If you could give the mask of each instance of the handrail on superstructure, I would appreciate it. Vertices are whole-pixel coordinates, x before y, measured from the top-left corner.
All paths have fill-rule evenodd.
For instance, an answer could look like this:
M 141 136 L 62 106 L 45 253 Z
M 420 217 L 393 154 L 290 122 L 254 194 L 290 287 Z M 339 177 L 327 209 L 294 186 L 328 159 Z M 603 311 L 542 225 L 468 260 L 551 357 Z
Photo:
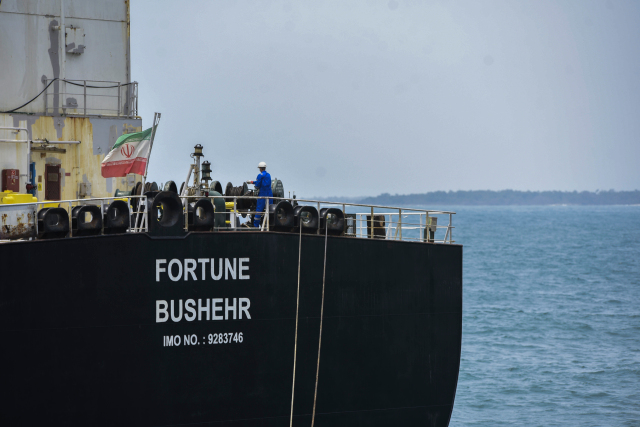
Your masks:
M 26 176 L 28 181 L 30 181 L 30 168 L 29 168 L 31 148 L 31 142 L 29 138 L 29 131 L 27 128 L 19 127 L 13 127 L 1 126 L 0 131 L 7 131 L 14 132 L 17 136 L 20 132 L 24 132 L 27 134 L 27 138 L 23 140 L 16 140 L 1 138 L 0 142 L 5 143 L 25 143 L 27 147 L 27 152 L 25 169 L 25 173 L 20 174 L 20 176 Z
M 252 215 L 262 214 L 261 224 L 255 231 L 270 232 L 268 207 L 263 213 L 246 209 L 240 210 L 236 207 L 239 199 L 257 200 L 262 199 L 273 205 L 285 200 L 293 205 L 313 206 L 320 212 L 321 207 L 339 207 L 345 216 L 345 236 L 349 237 L 454 244 L 452 235 L 453 229 L 452 218 L 455 212 L 449 211 L 351 203 L 277 197 L 253 196 L 179 196 L 183 201 L 183 213 L 185 217 L 185 231 L 189 231 L 188 214 L 188 204 L 199 199 L 206 198 L 211 199 L 222 198 L 229 203 L 233 202 L 231 209 L 226 210 L 228 228 L 218 228 L 214 231 L 238 231 L 238 224 L 242 227 L 250 226 Z M 42 201 L 27 203 L 0 205 L 0 213 L 6 207 L 14 208 L 22 206 L 31 206 L 35 207 L 34 218 L 37 233 L 37 216 L 38 206 L 54 204 L 67 209 L 70 217 L 73 206 L 88 205 L 100 205 L 102 214 L 113 200 L 126 200 L 128 206 L 138 206 L 138 210 L 129 212 L 134 216 L 126 232 L 131 233 L 147 232 L 149 228 L 150 213 L 147 208 L 147 195 L 137 196 L 125 195 L 116 197 L 91 198 L 56 201 Z M 433 219 L 439 216 L 447 216 L 448 224 L 439 224 Z M 444 236 L 436 238 L 438 231 L 444 231 Z M 366 208 L 365 212 L 353 210 L 357 208 Z M 241 223 L 240 217 L 249 219 Z M 133 203 L 134 199 L 139 199 L 139 203 Z
M 137 116 L 138 112 L 138 82 L 125 82 L 82 79 L 50 79 L 43 77 L 42 81 L 45 85 L 44 98 L 44 107 L 45 115 L 60 113 L 60 109 L 65 115 L 98 116 L 111 116 L 132 118 Z M 50 92 L 48 84 L 54 80 L 57 80 L 61 82 L 68 83 L 72 86 L 81 87 L 82 91 L 75 92 L 65 91 Z M 115 98 L 115 105 L 91 107 L 88 106 L 88 96 L 90 99 L 97 98 Z M 65 96 L 70 95 L 82 97 L 82 105 L 66 105 Z M 58 105 L 49 106 L 49 97 L 56 95 L 62 97 L 62 102 Z M 87 88 L 91 91 L 108 90 L 107 94 L 93 93 L 88 93 Z M 96 83 L 105 83 L 111 85 L 93 85 Z M 126 89 L 123 97 L 122 88 Z

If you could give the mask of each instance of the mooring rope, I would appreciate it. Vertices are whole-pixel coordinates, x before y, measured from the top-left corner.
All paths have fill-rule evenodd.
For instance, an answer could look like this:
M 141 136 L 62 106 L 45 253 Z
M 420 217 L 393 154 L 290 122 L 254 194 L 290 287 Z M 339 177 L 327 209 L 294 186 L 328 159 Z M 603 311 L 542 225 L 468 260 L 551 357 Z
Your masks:
M 324 302 L 325 290 L 326 272 L 327 250 L 327 244 L 328 228 L 325 224 L 325 240 L 324 257 L 323 276 L 321 310 L 320 323 L 320 327 L 317 365 L 314 398 L 311 427 L 314 426 L 316 407 L 317 392 L 319 372 L 320 355 L 322 336 L 323 316 Z
M 290 416 L 290 427 L 292 427 L 293 414 L 294 402 L 295 378 L 296 367 L 297 349 L 298 322 L 299 306 L 300 282 L 301 260 L 301 243 L 302 225 L 300 225 L 299 244 L 298 274 L 297 289 L 296 316 L 294 348 L 293 378 L 292 383 L 291 413 Z

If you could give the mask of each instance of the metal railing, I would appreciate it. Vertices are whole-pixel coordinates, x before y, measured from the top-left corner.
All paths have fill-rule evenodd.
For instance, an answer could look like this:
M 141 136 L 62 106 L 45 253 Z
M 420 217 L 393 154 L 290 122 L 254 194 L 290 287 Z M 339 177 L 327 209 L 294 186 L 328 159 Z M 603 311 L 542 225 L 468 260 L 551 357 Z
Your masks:
M 453 239 L 453 216 L 456 212 L 448 211 L 394 207 L 377 205 L 296 199 L 294 200 L 300 205 L 314 206 L 317 210 L 327 207 L 335 207 L 341 210 L 345 215 L 345 227 L 355 231 L 349 234 L 345 229 L 345 235 L 351 237 L 441 243 L 451 244 L 456 242 Z M 441 225 L 437 225 L 437 218 L 446 219 L 446 225 L 440 220 Z M 428 232 L 433 230 L 433 238 Z M 353 224 L 348 224 L 351 217 Z
M 138 113 L 138 82 L 125 83 L 112 81 L 58 79 L 44 91 L 44 103 L 45 115 L 51 114 L 94 116 L 136 117 Z M 43 83 L 47 86 L 53 79 L 42 78 Z
M 22 207 L 31 214 L 29 222 L 23 225 L 34 229 L 34 237 L 39 234 L 37 213 L 41 209 L 47 207 L 56 207 L 66 209 L 68 216 L 70 226 L 72 221 L 72 211 L 74 207 L 90 205 L 95 206 L 99 206 L 103 216 L 107 213 L 107 209 L 110 203 L 116 200 L 120 200 L 125 201 L 130 208 L 131 221 L 129 226 L 126 230 L 127 233 L 148 232 L 148 216 L 146 211 L 147 201 L 147 196 L 144 195 L 140 196 L 131 196 L 78 199 L 58 201 L 41 201 L 28 203 L 0 204 L 0 216 L 4 212 L 8 215 Z M 69 237 L 73 237 L 73 227 L 69 226 Z M 103 220 L 102 232 L 104 230 L 105 225 Z M 6 216 L 5 221 L 10 220 Z
M 238 208 L 240 200 L 254 200 L 263 199 L 277 205 L 281 201 L 286 201 L 295 206 L 310 206 L 316 208 L 319 213 L 322 208 L 338 208 L 344 215 L 344 230 L 341 234 L 347 237 L 451 244 L 456 243 L 453 239 L 453 216 L 456 212 L 420 209 L 300 199 L 252 196 L 180 196 L 183 204 L 185 231 L 190 231 L 188 204 L 202 198 L 214 199 L 223 198 L 229 205 L 225 212 L 226 227 L 214 227 L 214 231 L 226 232 L 243 231 L 249 228 L 257 231 L 272 232 L 268 213 Z M 72 210 L 75 206 L 90 205 L 99 205 L 104 216 L 109 204 L 115 200 L 125 200 L 130 208 L 131 220 L 127 233 L 147 232 L 149 228 L 150 213 L 147 208 L 147 197 L 143 195 L 54 201 L 0 205 L 0 215 L 4 209 L 8 212 L 22 206 L 32 208 L 36 236 L 38 234 L 37 215 L 39 208 L 55 205 L 66 209 L 71 222 Z M 255 214 L 261 214 L 260 226 L 256 229 L 251 222 Z M 318 226 L 316 234 L 325 234 Z M 70 228 L 70 237 L 74 231 Z

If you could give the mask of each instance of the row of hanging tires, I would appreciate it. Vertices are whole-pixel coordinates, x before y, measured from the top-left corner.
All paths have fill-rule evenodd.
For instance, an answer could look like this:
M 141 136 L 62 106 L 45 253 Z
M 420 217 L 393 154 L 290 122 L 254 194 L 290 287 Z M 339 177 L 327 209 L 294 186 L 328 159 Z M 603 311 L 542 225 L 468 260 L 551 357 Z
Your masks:
M 269 205 L 267 217 L 269 230 L 288 232 L 316 233 L 320 231 L 333 235 L 343 235 L 345 227 L 344 213 L 340 209 L 334 208 L 324 208 L 319 211 L 313 206 L 293 206 L 288 200 L 282 200 Z M 169 191 L 146 193 L 149 209 L 149 234 L 172 236 L 184 234 L 184 213 L 181 201 L 177 194 Z M 226 211 L 224 199 L 220 197 L 202 197 L 188 205 L 187 218 L 189 231 L 210 231 L 228 228 L 232 219 L 230 213 Z M 251 230 L 251 228 L 241 228 L 241 230 Z
M 107 208 L 103 215 L 100 206 L 93 205 L 77 206 L 72 209 L 71 222 L 67 210 L 63 208 L 44 208 L 38 211 L 37 218 L 38 238 L 42 239 L 66 237 L 71 229 L 73 236 L 91 236 L 103 234 L 118 234 L 125 233 L 130 225 L 130 209 L 126 202 L 119 200 L 114 200 Z
M 73 207 L 70 220 L 67 210 L 63 208 L 43 208 L 37 213 L 38 228 L 38 238 L 42 239 L 67 237 L 70 230 L 73 236 L 93 236 L 103 234 L 123 234 L 134 224 L 135 217 L 132 213 L 136 208 L 121 200 L 115 200 L 108 205 L 106 210 L 102 213 L 100 206 L 90 205 Z M 267 217 L 270 231 L 314 233 L 335 235 L 343 235 L 345 228 L 344 212 L 336 208 L 323 208 L 319 211 L 313 206 L 293 206 L 289 201 L 281 200 L 269 205 Z M 177 193 L 172 191 L 150 191 L 146 193 L 149 223 L 148 228 L 150 234 L 161 236 L 177 236 L 185 234 L 185 217 L 182 203 Z M 225 207 L 224 199 L 220 197 L 207 198 L 203 197 L 188 205 L 187 218 L 189 231 L 210 231 L 228 228 L 230 216 Z M 251 230 L 251 228 L 242 228 L 239 230 Z

